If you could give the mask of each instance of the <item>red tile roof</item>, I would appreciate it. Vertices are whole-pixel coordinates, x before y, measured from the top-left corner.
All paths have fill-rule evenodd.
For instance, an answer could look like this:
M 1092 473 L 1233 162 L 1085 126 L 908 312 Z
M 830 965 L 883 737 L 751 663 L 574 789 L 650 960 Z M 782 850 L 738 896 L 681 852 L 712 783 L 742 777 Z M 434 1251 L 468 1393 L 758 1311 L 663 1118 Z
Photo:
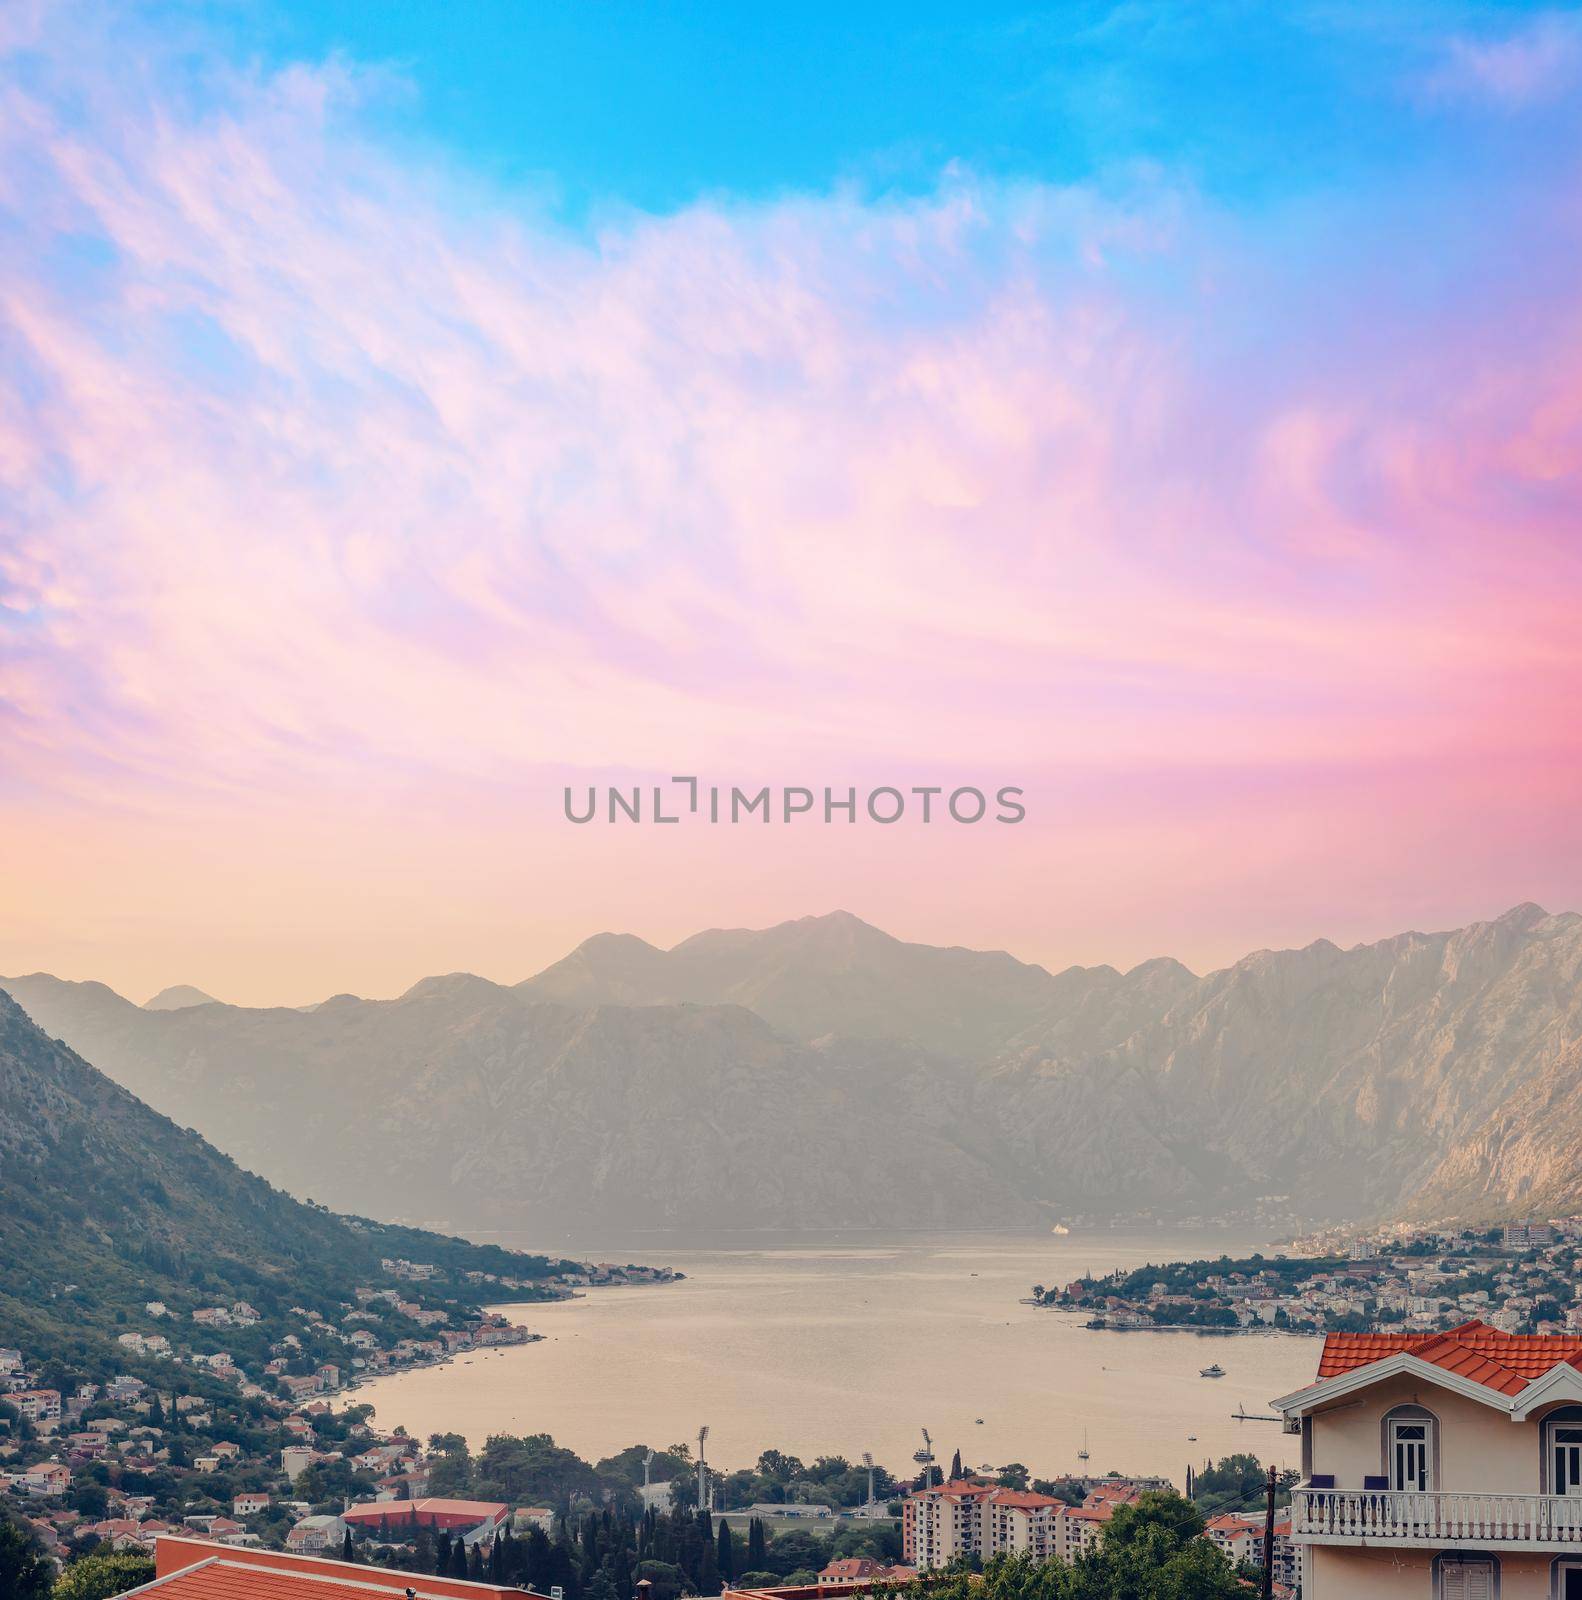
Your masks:
M 1232 1535 L 1261 1532 L 1263 1527 L 1263 1519 L 1226 1512 L 1218 1514 L 1208 1519 L 1205 1525 L 1205 1531 L 1211 1533 L 1218 1532 Z
M 1474 1320 L 1441 1333 L 1329 1333 L 1320 1359 L 1317 1376 L 1320 1382 L 1400 1353 L 1406 1353 L 1509 1396 L 1563 1362 L 1582 1368 L 1582 1336 L 1509 1334 Z
M 1058 1498 L 1028 1491 L 1020 1491 L 1002 1487 L 993 1494 L 993 1503 L 998 1506 L 1032 1510 L 1065 1504 Z
M 160 1536 L 155 1545 L 156 1580 L 137 1592 L 157 1594 L 160 1600 L 400 1600 L 410 1586 L 421 1600 L 522 1600 L 523 1591 L 508 1587 L 343 1563 L 337 1560 L 258 1549 L 220 1547 L 204 1541 Z
M 504 1520 L 510 1509 L 506 1504 L 500 1503 L 438 1497 L 413 1500 L 397 1500 L 362 1502 L 353 1505 L 341 1513 L 343 1520 L 355 1525 L 371 1523 L 377 1525 L 385 1521 L 396 1523 L 425 1518 L 441 1518 L 479 1522 Z

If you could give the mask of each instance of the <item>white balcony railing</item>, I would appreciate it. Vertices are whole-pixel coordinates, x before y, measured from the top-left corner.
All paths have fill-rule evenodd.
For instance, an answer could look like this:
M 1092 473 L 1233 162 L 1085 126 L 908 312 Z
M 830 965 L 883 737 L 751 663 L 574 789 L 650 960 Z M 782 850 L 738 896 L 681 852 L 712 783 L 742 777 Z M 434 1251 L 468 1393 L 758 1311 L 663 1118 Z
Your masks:
M 1292 1491 L 1292 1536 L 1299 1539 L 1408 1544 L 1511 1544 L 1582 1548 L 1582 1496 L 1314 1489 L 1305 1487 Z

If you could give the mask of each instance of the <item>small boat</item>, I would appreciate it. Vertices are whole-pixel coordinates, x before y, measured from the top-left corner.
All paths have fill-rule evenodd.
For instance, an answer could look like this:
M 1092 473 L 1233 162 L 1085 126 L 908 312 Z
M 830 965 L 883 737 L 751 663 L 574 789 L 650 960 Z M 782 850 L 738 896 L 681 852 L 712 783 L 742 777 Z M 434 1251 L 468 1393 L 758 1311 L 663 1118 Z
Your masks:
M 1187 1442 L 1196 1442 L 1198 1436 L 1194 1435 L 1187 1435 Z
M 1077 1453 L 1077 1458 L 1081 1461 L 1086 1461 L 1090 1459 L 1090 1453 L 1088 1449 L 1088 1444 L 1087 1433 L 1085 1429 L 1082 1448 Z
M 1219 1378 L 1226 1375 L 1226 1371 L 1217 1362 L 1204 1369 L 1200 1369 L 1200 1376 L 1206 1378 Z
M 976 1417 L 975 1420 L 975 1425 L 983 1425 L 984 1421 L 983 1417 Z

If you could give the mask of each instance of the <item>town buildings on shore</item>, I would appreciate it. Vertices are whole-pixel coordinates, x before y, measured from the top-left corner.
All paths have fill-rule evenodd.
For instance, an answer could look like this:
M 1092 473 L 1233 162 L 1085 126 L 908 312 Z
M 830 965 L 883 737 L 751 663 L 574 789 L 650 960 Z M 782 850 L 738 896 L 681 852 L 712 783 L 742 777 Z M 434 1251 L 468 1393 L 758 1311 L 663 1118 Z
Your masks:
M 1272 1329 L 1314 1333 L 1394 1326 L 1410 1332 L 1436 1332 L 1473 1317 L 1510 1334 L 1582 1332 L 1582 1218 L 1508 1224 L 1490 1229 L 1400 1228 L 1370 1232 L 1334 1230 L 1299 1240 L 1292 1255 L 1181 1263 L 1074 1280 L 1062 1287 L 1034 1290 L 1034 1303 L 1086 1315 L 1090 1325 L 1119 1330 L 1179 1327 L 1223 1331 Z
M 1057 1496 L 1010 1488 L 982 1478 L 964 1477 L 912 1492 L 902 1504 L 903 1560 L 925 1574 L 962 1560 L 981 1564 L 998 1555 L 1026 1556 L 1036 1561 L 1072 1562 L 1102 1542 L 1107 1525 L 1119 1506 L 1135 1503 L 1147 1490 L 1170 1488 L 1163 1479 L 1088 1479 L 1080 1504 Z M 1234 1562 L 1262 1563 L 1264 1520 L 1223 1516 L 1210 1519 L 1204 1534 Z M 1282 1588 L 1294 1587 L 1296 1563 L 1290 1540 L 1289 1514 L 1276 1520 L 1274 1573 Z

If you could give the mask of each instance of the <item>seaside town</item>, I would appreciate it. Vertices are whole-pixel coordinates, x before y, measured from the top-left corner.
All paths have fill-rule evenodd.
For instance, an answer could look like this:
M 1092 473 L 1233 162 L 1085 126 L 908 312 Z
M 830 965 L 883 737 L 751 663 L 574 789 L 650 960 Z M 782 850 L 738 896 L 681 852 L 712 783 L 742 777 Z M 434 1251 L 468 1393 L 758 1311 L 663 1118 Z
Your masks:
M 1183 1328 L 1197 1331 L 1280 1330 L 1313 1334 L 1383 1328 L 1435 1333 L 1475 1317 L 1503 1333 L 1582 1333 L 1582 1217 L 1511 1223 L 1483 1231 L 1402 1226 L 1368 1232 L 1334 1228 L 1295 1242 L 1292 1255 L 1187 1262 L 1077 1279 L 1058 1289 L 1035 1284 L 1028 1302 L 1065 1312 L 1081 1313 L 1091 1327 L 1119 1330 Z
M 457 1302 L 458 1291 L 563 1300 L 591 1287 L 670 1283 L 680 1275 L 664 1267 L 560 1262 L 549 1279 L 471 1270 L 454 1274 L 433 1263 L 382 1257 L 381 1274 L 407 1287 L 359 1285 L 334 1314 L 295 1304 L 280 1317 L 243 1300 L 178 1308 L 156 1299 L 116 1320 L 143 1324 L 114 1334 L 116 1358 L 0 1347 L 0 1490 L 56 1566 L 87 1549 L 147 1552 L 161 1534 L 304 1552 L 327 1548 L 322 1501 L 421 1499 L 428 1486 L 423 1451 L 402 1433 L 376 1433 L 353 1394 L 366 1378 L 536 1341 L 541 1336 L 501 1313 Z
M 55 1363 L 0 1349 L 0 1483 L 8 1501 L 56 1569 L 91 1570 L 93 1559 L 121 1558 L 117 1571 L 152 1577 L 152 1556 L 179 1562 L 223 1549 L 230 1561 L 292 1556 L 522 1587 L 555 1600 L 609 1600 L 610 1594 L 669 1600 L 682 1594 L 841 1593 L 888 1588 L 1007 1555 L 1072 1565 L 1099 1548 L 1112 1522 L 1175 1493 L 1163 1478 L 1071 1475 L 1036 1481 L 1017 1463 L 988 1476 L 963 1469 L 959 1450 L 946 1473 L 925 1448 L 914 1480 L 898 1480 L 881 1467 L 824 1456 L 809 1465 L 771 1450 L 750 1471 L 716 1472 L 699 1449 L 630 1450 L 593 1468 L 547 1439 L 492 1439 L 477 1459 L 457 1434 L 422 1441 L 374 1426 L 371 1408 L 347 1395 L 346 1373 L 330 1362 L 302 1375 L 289 1370 L 297 1349 L 289 1335 L 255 1377 L 232 1361 L 198 1353 L 174 1334 L 124 1334 L 119 1344 L 131 1357 L 166 1364 L 167 1377 L 123 1373 L 61 1387 Z M 1186 1486 L 1205 1506 L 1200 1537 L 1242 1571 L 1258 1569 L 1266 1530 L 1262 1515 L 1213 1509 L 1218 1502 L 1261 1499 L 1265 1475 L 1251 1456 L 1208 1465 Z M 526 1330 L 488 1312 L 431 1340 L 404 1340 L 379 1351 L 368 1345 L 362 1312 L 388 1304 L 409 1319 L 419 1308 L 361 1289 L 343 1322 L 350 1363 L 383 1368 L 533 1338 Z M 1273 1526 L 1275 1595 L 1296 1594 L 1296 1558 L 1286 1509 Z M 196 1307 L 187 1320 L 198 1329 L 251 1327 L 258 1319 L 251 1306 Z M 617 1281 L 634 1269 L 591 1268 L 588 1282 Z M 170 1323 L 169 1308 L 150 1303 L 148 1317 Z M 513 1488 L 533 1490 L 532 1499 L 494 1497 Z M 425 1275 L 409 1263 L 388 1263 L 400 1274 Z
M 421 1440 L 379 1426 L 354 1391 L 367 1376 L 536 1339 L 500 1312 L 464 1307 L 445 1294 L 534 1288 L 549 1298 L 612 1283 L 662 1283 L 678 1276 L 662 1268 L 563 1262 L 552 1282 L 465 1271 L 387 1256 L 379 1261 L 386 1285 L 359 1285 L 334 1314 L 291 1306 L 295 1327 L 259 1346 L 263 1314 L 245 1300 L 176 1308 L 149 1300 L 114 1339 L 124 1367 L 90 1375 L 47 1353 L 0 1348 L 0 1491 L 54 1571 L 67 1574 L 110 1559 L 135 1576 L 152 1576 L 155 1552 L 224 1550 L 229 1561 L 299 1558 L 523 1589 L 560 1600 L 667 1600 L 726 1592 L 794 1600 L 927 1583 L 1012 1560 L 1079 1568 L 1128 1526 L 1185 1505 L 1190 1534 L 1254 1586 L 1287 1600 L 1301 1594 L 1304 1528 L 1292 1513 L 1309 1489 L 1243 1455 L 1189 1470 L 1185 1484 L 1122 1474 L 1035 1477 L 1020 1462 L 996 1469 L 938 1465 L 927 1433 L 910 1478 L 829 1455 L 810 1463 L 767 1450 L 752 1469 L 724 1471 L 705 1459 L 706 1437 L 658 1451 L 639 1446 L 592 1465 L 547 1437 L 491 1438 L 477 1455 L 454 1433 Z M 1297 1254 L 1169 1264 L 1033 1290 L 1033 1303 L 1080 1313 L 1089 1327 L 1314 1332 L 1333 1339 L 1396 1337 L 1414 1349 L 1442 1338 L 1569 1339 L 1582 1331 L 1582 1219 L 1568 1218 L 1475 1230 L 1396 1226 L 1371 1232 L 1335 1229 L 1293 1242 Z

